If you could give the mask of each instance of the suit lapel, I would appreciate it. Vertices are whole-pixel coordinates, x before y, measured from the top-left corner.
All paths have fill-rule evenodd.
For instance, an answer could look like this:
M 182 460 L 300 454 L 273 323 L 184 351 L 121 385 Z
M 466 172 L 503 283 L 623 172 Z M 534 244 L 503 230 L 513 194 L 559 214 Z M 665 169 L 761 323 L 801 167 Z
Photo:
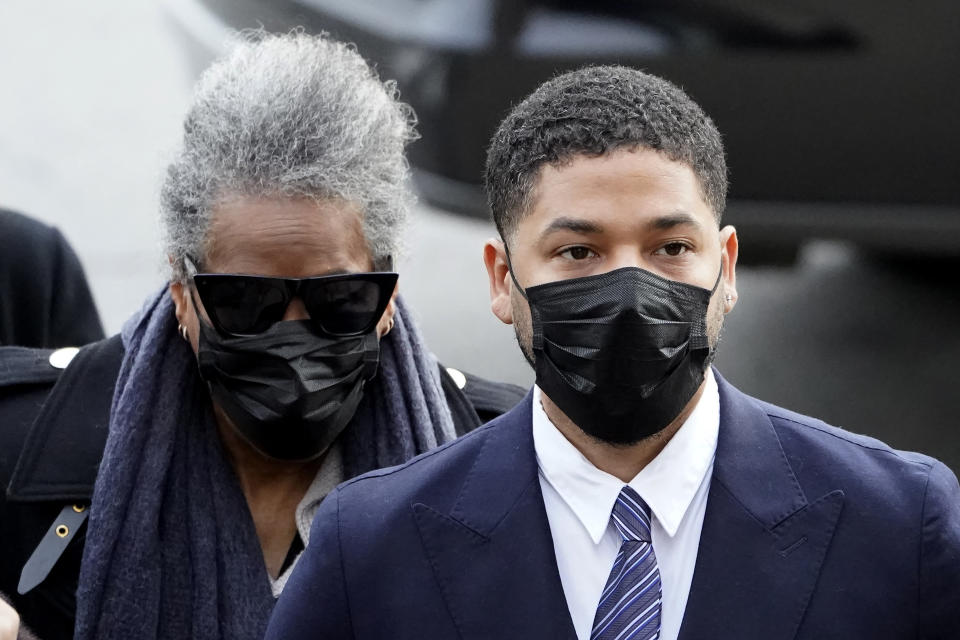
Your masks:
M 423 503 L 412 506 L 424 546 L 449 609 L 464 640 L 515 637 L 576 639 L 559 576 L 552 540 L 540 489 L 531 429 L 531 397 L 529 393 L 523 402 L 487 429 L 478 454 L 462 485 L 457 501 L 448 512 Z
M 721 404 L 720 430 L 715 463 L 693 580 L 679 639 L 686 640 L 722 636 L 788 640 L 795 637 L 813 590 L 843 505 L 843 493 L 837 490 L 809 502 L 802 491 L 787 460 L 770 419 L 755 401 L 737 391 L 717 375 Z

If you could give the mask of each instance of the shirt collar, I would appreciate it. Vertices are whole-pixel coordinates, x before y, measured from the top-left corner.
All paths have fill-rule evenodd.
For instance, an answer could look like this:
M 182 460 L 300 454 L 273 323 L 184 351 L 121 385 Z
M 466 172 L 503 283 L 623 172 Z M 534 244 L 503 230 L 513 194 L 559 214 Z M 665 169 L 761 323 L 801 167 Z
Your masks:
M 295 513 L 295 519 L 298 531 L 305 545 L 309 542 L 311 525 L 322 501 L 334 488 L 344 480 L 342 454 L 339 442 L 334 442 L 327 453 L 314 479 L 296 508 Z
M 687 419 L 663 449 L 629 484 L 649 504 L 653 516 L 670 537 L 675 535 L 697 491 L 712 469 L 719 428 L 719 393 L 712 371 L 708 367 L 703 394 Z M 596 544 L 600 542 L 608 526 L 611 512 L 624 483 L 617 478 L 595 467 L 553 425 L 542 408 L 540 389 L 535 385 L 533 395 L 533 436 L 539 471 L 576 515 Z

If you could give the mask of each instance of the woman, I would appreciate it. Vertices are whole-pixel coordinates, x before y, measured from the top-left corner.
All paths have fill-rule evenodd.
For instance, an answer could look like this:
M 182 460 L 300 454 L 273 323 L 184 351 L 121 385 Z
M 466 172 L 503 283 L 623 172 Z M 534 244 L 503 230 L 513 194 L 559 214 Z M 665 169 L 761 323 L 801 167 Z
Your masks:
M 0 503 L 0 538 L 12 548 L 0 573 L 0 591 L 28 590 L 15 604 L 23 619 L 41 638 L 68 637 L 73 620 L 72 586 L 76 584 L 76 638 L 258 638 L 308 535 L 312 516 L 323 497 L 339 482 L 368 470 L 397 463 L 451 439 L 519 399 L 520 390 L 476 382 L 494 401 L 475 406 L 432 359 L 398 294 L 392 264 L 410 203 L 404 147 L 413 137 L 413 116 L 352 48 L 325 38 L 296 33 L 284 36 L 252 35 L 202 76 L 185 122 L 183 147 L 167 172 L 162 192 L 162 219 L 172 278 L 123 329 L 122 336 L 83 350 L 53 388 L 25 391 L 0 402 L 0 413 L 11 425 L 0 445 L 20 453 L 8 487 L 9 503 Z M 104 431 L 97 418 L 110 422 L 89 509 L 83 499 L 83 474 L 95 468 Z M 36 353 L 19 350 L 0 356 L 20 363 L 21 376 L 36 375 Z M 82 557 L 73 536 L 89 512 Z M 49 428 L 49 415 L 71 417 L 65 437 L 62 418 Z M 113 393 L 109 411 L 90 409 Z

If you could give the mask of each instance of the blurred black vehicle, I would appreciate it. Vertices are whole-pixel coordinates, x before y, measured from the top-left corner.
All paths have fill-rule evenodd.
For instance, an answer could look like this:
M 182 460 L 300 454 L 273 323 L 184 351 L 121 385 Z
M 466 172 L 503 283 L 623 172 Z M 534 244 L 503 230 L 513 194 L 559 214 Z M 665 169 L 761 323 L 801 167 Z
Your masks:
M 480 183 L 488 138 L 510 106 L 558 71 L 593 63 L 623 63 L 661 75 L 682 86 L 715 120 L 727 144 L 732 182 L 728 217 L 751 248 L 745 255 L 759 261 L 790 262 L 800 241 L 816 237 L 848 239 L 867 247 L 930 256 L 960 256 L 960 88 L 960 4 L 946 0 L 912 3 L 878 0 L 790 2 L 786 0 L 372 0 L 168 0 L 169 12 L 187 37 L 191 59 L 198 73 L 226 43 L 226 30 L 262 26 L 274 32 L 301 26 L 355 43 L 364 56 L 376 62 L 382 77 L 397 79 L 403 97 L 418 113 L 422 138 L 410 148 L 417 186 L 430 204 L 463 213 L 487 215 Z

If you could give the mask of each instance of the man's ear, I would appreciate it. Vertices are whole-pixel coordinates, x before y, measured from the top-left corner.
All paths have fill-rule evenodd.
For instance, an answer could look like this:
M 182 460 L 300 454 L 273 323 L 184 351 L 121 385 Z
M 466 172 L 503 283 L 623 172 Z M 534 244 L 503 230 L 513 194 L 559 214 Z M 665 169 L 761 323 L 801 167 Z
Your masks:
M 513 323 L 511 296 L 513 285 L 503 242 L 497 239 L 490 239 L 484 244 L 483 255 L 484 262 L 488 274 L 491 303 L 491 309 L 494 315 L 504 323 L 509 324 Z
M 739 249 L 737 233 L 733 226 L 727 225 L 720 231 L 721 247 L 721 258 L 723 269 L 724 312 L 729 313 L 734 307 L 738 299 L 738 294 L 736 284 L 736 267 Z

